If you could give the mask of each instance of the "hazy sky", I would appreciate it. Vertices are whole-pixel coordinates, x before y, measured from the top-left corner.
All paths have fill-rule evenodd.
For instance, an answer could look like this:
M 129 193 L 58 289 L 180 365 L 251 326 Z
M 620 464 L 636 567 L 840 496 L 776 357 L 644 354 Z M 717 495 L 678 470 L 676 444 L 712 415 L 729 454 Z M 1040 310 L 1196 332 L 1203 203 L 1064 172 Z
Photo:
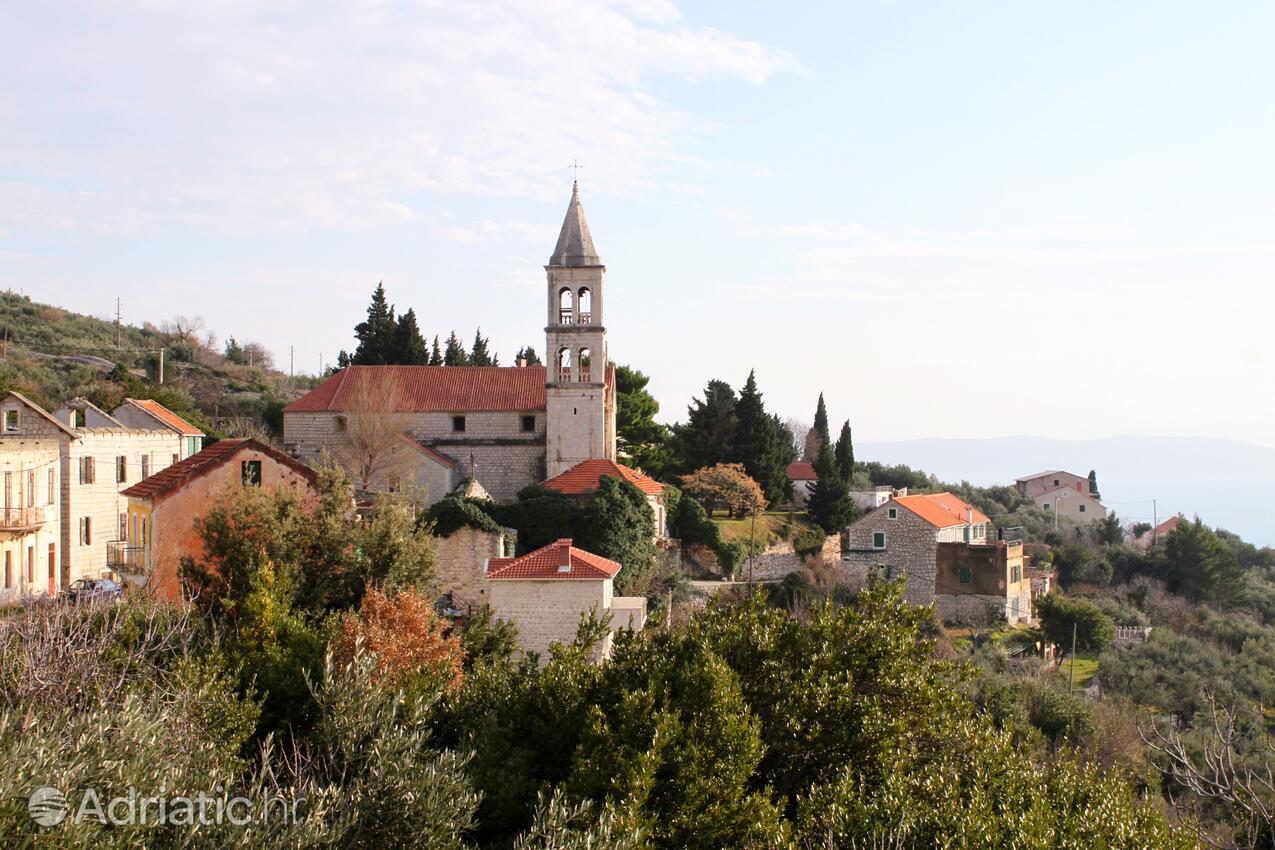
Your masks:
M 569 162 L 578 157 L 584 206 L 607 272 L 611 357 L 648 372 L 667 419 L 684 418 L 687 401 L 713 376 L 740 384 L 752 366 L 772 408 L 808 419 L 821 389 L 835 421 L 850 418 L 861 440 L 1030 434 L 1067 438 L 1134 433 L 1231 437 L 1275 446 L 1275 163 L 1275 3 L 1263 2 L 848 2 L 797 4 L 626 2 L 138 2 L 2 4 L 0 9 L 0 284 L 79 311 L 107 315 L 119 294 L 130 322 L 199 313 L 219 335 L 264 342 L 285 369 L 291 344 L 302 371 L 352 345 L 351 331 L 379 279 L 401 311 L 414 306 L 427 333 L 484 329 L 505 361 L 524 343 L 543 350 L 543 274 L 570 192 Z

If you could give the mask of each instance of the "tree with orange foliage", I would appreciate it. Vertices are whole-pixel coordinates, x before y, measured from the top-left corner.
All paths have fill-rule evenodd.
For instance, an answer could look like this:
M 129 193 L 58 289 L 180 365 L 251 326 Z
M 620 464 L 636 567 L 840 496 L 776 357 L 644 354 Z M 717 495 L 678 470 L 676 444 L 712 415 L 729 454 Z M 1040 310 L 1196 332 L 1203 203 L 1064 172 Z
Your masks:
M 767 503 L 760 485 L 748 475 L 743 465 L 736 463 L 723 463 L 697 470 L 683 478 L 683 490 L 699 501 L 709 510 L 724 509 L 733 517 L 739 518 L 765 510 Z
M 370 588 L 365 595 L 357 615 L 348 615 L 343 621 L 340 633 L 333 643 L 333 660 L 343 667 L 353 661 L 358 646 L 378 656 L 378 678 L 393 687 L 402 686 L 421 676 L 444 685 L 449 690 L 456 690 L 463 682 L 463 663 L 465 656 L 459 637 L 444 635 L 445 624 L 426 597 L 408 590 L 389 596 Z

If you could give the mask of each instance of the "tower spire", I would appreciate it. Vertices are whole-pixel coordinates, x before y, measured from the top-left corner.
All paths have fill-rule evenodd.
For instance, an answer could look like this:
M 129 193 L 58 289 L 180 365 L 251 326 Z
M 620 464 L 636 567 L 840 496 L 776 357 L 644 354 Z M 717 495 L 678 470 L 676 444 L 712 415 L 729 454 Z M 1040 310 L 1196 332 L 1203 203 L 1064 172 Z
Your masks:
M 579 195 L 578 180 L 573 182 L 572 195 L 554 252 L 549 261 L 549 266 L 597 266 L 602 264 L 592 240 Z

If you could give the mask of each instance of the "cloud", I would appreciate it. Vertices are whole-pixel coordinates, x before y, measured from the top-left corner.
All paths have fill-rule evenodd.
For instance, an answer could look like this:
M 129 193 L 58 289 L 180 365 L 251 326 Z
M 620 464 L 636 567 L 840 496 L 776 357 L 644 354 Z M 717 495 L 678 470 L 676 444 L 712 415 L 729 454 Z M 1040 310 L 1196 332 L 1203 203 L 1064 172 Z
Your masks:
M 456 195 L 531 197 L 559 189 L 571 157 L 580 157 L 594 186 L 621 193 L 646 191 L 655 181 L 652 173 L 676 159 L 682 142 L 708 129 L 652 94 L 650 84 L 667 75 L 759 83 L 799 66 L 791 56 L 754 41 L 683 22 L 676 6 L 663 0 L 620 0 L 602 5 L 581 0 L 372 3 L 316 7 L 302 2 L 84 3 L 17 4 L 0 11 L 0 48 L 6 57 L 0 80 L 0 160 L 18 165 L 0 187 L 0 228 L 145 233 L 167 224 L 233 230 L 373 229 L 413 220 Z

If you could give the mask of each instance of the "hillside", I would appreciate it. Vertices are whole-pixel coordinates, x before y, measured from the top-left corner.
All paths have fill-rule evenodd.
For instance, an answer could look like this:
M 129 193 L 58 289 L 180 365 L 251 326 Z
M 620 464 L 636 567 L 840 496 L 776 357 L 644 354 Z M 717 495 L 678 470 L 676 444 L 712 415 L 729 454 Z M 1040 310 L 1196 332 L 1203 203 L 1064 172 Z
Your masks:
M 116 323 L 33 301 L 27 296 L 13 295 L 0 300 L 0 391 L 16 390 L 50 410 L 75 397 L 83 397 L 109 411 L 125 397 L 154 398 L 202 427 L 211 436 L 256 436 L 278 439 L 283 405 L 312 386 L 313 378 L 292 379 L 273 368 L 255 347 L 249 347 L 258 359 L 251 365 L 228 360 L 214 335 L 203 330 L 201 321 L 177 317 L 164 324 L 122 325 L 117 332 Z M 241 350 L 232 352 L 238 360 L 248 357 Z M 160 380 L 160 351 L 163 355 L 163 384 Z

